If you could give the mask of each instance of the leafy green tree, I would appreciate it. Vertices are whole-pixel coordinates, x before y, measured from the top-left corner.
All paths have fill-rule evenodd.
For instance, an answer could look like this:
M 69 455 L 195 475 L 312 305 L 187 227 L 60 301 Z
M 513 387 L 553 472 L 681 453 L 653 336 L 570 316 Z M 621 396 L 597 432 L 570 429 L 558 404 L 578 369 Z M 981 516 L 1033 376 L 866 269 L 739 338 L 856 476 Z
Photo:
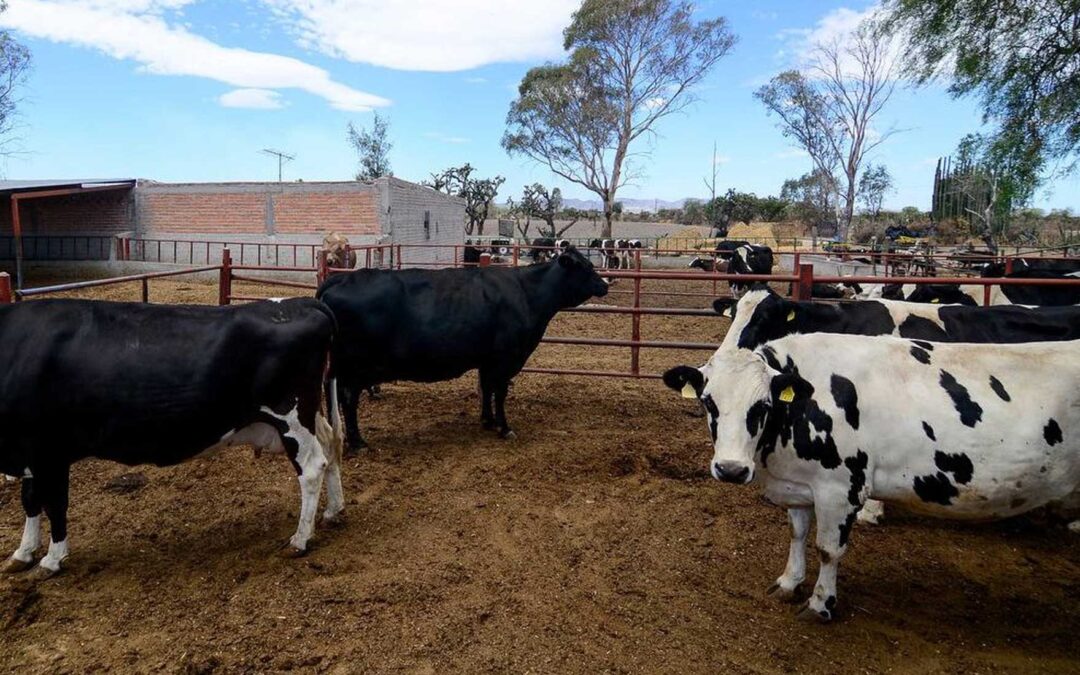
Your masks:
M 480 179 L 472 177 L 476 168 L 467 163 L 460 167 L 451 167 L 438 174 L 432 174 L 431 179 L 423 184 L 448 194 L 462 198 L 465 202 L 465 213 L 466 217 L 465 230 L 468 235 L 476 234 L 482 236 L 485 222 L 488 218 L 499 188 L 506 180 L 502 176 Z
M 8 154 L 7 146 L 11 133 L 15 127 L 17 107 L 20 100 L 18 96 L 20 88 L 25 82 L 31 66 L 31 56 L 29 50 L 14 39 L 9 31 L 0 31 L 0 154 Z M 0 14 L 7 10 L 7 2 L 0 0 Z
M 347 126 L 347 136 L 350 144 L 358 155 L 359 169 L 356 175 L 356 180 L 367 181 L 386 176 L 393 175 L 388 155 L 393 146 L 389 138 L 389 121 L 375 112 L 373 116 L 372 126 L 370 130 L 362 128 L 358 129 L 350 121 Z
M 705 222 L 705 210 L 704 206 L 700 200 L 692 199 L 688 199 L 684 204 L 679 217 L 679 223 L 685 225 L 699 225 Z
M 546 228 L 540 227 L 540 236 L 556 238 L 562 236 L 568 229 L 574 225 L 581 216 L 577 210 L 570 209 L 561 213 L 563 206 L 563 201 L 561 190 L 556 187 L 549 191 L 545 186 L 537 183 L 530 186 L 525 186 L 520 204 L 521 211 L 530 218 L 538 218 L 546 224 Z M 560 214 L 571 221 L 561 228 L 556 229 L 555 220 Z
M 757 213 L 759 218 L 765 222 L 777 222 L 783 219 L 789 204 L 786 200 L 775 196 L 766 196 L 758 199 L 757 206 Z
M 1055 161 L 1063 173 L 1076 171 L 1080 140 L 1080 12 L 1080 0 L 886 0 L 883 10 L 885 28 L 904 38 L 909 68 L 920 82 L 927 83 L 944 73 L 950 76 L 949 91 L 956 97 L 974 96 L 981 100 L 984 120 L 992 130 L 977 138 L 980 161 L 1013 183 L 1010 189 L 1017 203 L 1026 202 Z
M 628 162 L 632 143 L 652 130 L 657 121 L 683 109 L 696 99 L 693 89 L 736 42 L 723 18 L 695 21 L 693 4 L 685 1 L 661 0 L 584 0 L 564 32 L 564 48 L 569 54 L 566 63 L 545 65 L 530 69 L 519 86 L 517 99 L 511 104 L 502 145 L 510 155 L 522 155 L 548 167 L 554 173 L 597 194 L 603 202 L 605 221 L 601 236 L 610 237 L 617 191 L 636 174 Z
M 894 190 L 892 177 L 885 165 L 877 165 L 869 164 L 866 168 L 859 180 L 858 193 L 867 213 L 875 221 L 881 211 L 883 202 L 886 195 Z
M 823 230 L 832 227 L 835 223 L 834 195 L 829 178 L 820 171 L 814 171 L 799 178 L 786 180 L 782 186 L 780 198 L 789 204 L 789 214 L 796 219 Z

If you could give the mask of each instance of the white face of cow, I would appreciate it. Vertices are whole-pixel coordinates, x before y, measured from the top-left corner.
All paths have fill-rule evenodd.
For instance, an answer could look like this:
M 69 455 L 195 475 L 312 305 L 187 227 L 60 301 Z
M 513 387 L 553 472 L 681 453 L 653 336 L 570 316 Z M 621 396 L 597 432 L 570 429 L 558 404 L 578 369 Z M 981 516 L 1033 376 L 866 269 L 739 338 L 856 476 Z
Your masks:
M 772 403 L 770 389 L 773 375 L 778 374 L 767 365 L 761 356 L 749 350 L 717 351 L 707 366 L 708 372 L 700 398 L 705 409 L 714 450 L 710 470 L 715 479 L 740 484 L 750 483 L 755 477 L 755 457 L 758 440 L 761 436 Z

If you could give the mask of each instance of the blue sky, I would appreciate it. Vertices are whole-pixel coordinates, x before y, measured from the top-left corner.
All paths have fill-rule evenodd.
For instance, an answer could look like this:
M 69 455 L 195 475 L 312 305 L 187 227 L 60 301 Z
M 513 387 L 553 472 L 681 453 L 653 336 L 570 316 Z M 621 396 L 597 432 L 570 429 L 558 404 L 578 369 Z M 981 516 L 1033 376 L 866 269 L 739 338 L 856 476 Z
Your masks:
M 394 174 L 416 182 L 445 167 L 470 162 L 483 173 L 507 176 L 500 200 L 534 181 L 560 185 L 543 167 L 506 156 L 499 143 L 516 85 L 530 66 L 561 56 L 561 32 L 576 4 L 576 0 L 12 0 L 0 21 L 32 49 L 35 65 L 25 90 L 15 155 L 6 160 L 3 173 L 10 178 L 138 177 L 169 181 L 267 180 L 276 178 L 276 163 L 257 151 L 270 146 L 297 154 L 286 168 L 286 179 L 339 180 L 351 178 L 356 163 L 345 140 L 345 124 L 369 125 L 373 108 L 391 119 Z M 640 181 L 620 192 L 623 197 L 674 199 L 704 194 L 714 140 L 720 153 L 719 185 L 762 194 L 777 193 L 783 180 L 807 172 L 810 162 L 788 144 L 751 94 L 771 76 L 796 62 L 809 41 L 839 35 L 871 7 L 871 2 L 817 0 L 699 1 L 699 16 L 725 15 L 740 41 L 697 91 L 701 100 L 685 113 L 661 121 Z M 886 205 L 928 207 L 934 158 L 949 153 L 964 134 L 981 126 L 975 101 L 953 101 L 940 88 L 898 89 L 877 128 L 902 128 L 871 158 L 890 167 L 898 186 Z M 1080 178 L 1056 181 L 1035 200 L 1038 207 L 1078 209 Z M 583 188 L 562 184 L 565 196 L 591 198 Z

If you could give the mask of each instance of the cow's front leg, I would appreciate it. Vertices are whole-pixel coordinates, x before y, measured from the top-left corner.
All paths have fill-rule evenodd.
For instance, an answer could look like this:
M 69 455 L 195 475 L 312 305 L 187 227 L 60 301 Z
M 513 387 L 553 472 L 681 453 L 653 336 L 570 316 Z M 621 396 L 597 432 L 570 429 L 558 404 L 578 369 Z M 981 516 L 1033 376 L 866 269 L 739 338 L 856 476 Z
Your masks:
M 341 523 L 343 519 L 344 507 L 343 491 L 341 479 L 341 465 L 343 450 L 343 433 L 340 414 L 335 410 L 329 410 L 332 422 L 328 422 L 321 414 L 317 416 L 316 424 L 317 428 L 316 438 L 326 454 L 327 464 L 325 479 L 327 500 L 323 515 L 323 522 L 329 525 L 333 525 Z
M 33 566 L 36 552 L 40 546 L 41 534 L 41 527 L 40 518 L 42 507 L 35 490 L 33 477 L 27 476 L 22 479 L 21 490 L 21 500 L 25 515 L 24 529 L 19 546 L 6 563 L 4 567 L 4 572 L 15 573 L 24 571 Z
M 483 369 L 481 369 L 478 377 L 481 402 L 481 419 L 483 428 L 489 430 L 496 428 L 495 417 L 492 410 L 492 405 L 494 393 L 494 389 L 490 374 Z
M 500 437 L 508 440 L 516 438 L 516 434 L 510 427 L 507 421 L 505 413 L 505 401 L 507 396 L 509 385 L 509 381 L 498 381 L 494 387 L 495 420 L 496 425 L 499 430 Z
M 788 517 L 792 532 L 788 559 L 784 572 L 768 590 L 770 596 L 784 602 L 793 602 L 796 598 L 796 593 L 799 586 L 805 578 L 806 568 L 806 543 L 811 521 L 811 509 L 807 507 L 792 507 L 787 510 Z
M 815 496 L 815 515 L 817 523 L 816 542 L 820 560 L 819 572 L 813 594 L 800 611 L 799 618 L 824 622 L 832 620 L 837 598 L 836 581 L 839 561 L 846 550 L 849 536 L 854 525 L 860 505 L 851 505 L 844 494 L 838 494 L 831 500 L 826 494 Z
M 287 557 L 298 557 L 306 552 L 308 542 L 314 530 L 315 518 L 324 477 L 328 463 L 327 457 L 328 453 L 322 446 L 315 434 L 299 422 L 297 410 L 295 408 L 284 418 L 289 427 L 284 436 L 283 442 L 297 472 L 301 493 L 301 506 L 298 527 L 282 554 Z
M 361 436 L 358 420 L 360 397 L 360 388 L 353 384 L 345 384 L 339 381 L 338 386 L 342 406 L 346 432 L 346 447 L 345 454 L 352 457 L 367 447 L 367 443 Z

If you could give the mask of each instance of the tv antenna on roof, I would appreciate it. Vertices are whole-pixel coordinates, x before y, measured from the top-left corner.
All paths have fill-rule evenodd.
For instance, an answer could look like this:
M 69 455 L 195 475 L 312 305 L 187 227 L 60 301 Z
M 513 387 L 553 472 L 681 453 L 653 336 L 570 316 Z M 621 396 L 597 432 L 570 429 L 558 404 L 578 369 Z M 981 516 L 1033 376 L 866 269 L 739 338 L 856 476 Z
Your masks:
M 259 151 L 263 153 L 277 158 L 278 162 L 278 179 L 279 183 L 282 182 L 282 168 L 284 163 L 295 160 L 295 155 L 284 152 L 279 150 L 267 148 Z

